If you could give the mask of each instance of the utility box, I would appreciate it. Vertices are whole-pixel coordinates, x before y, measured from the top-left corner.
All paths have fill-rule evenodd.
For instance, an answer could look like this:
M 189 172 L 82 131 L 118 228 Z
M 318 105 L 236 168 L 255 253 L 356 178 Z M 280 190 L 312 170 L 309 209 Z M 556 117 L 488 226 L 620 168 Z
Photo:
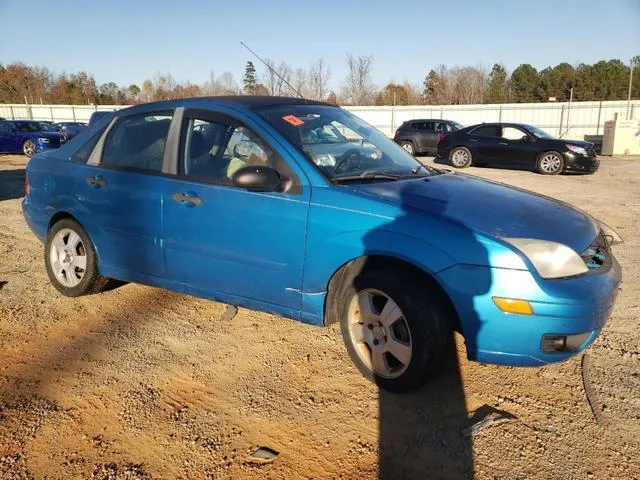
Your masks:
M 616 119 L 604 122 L 604 130 L 601 155 L 640 155 L 640 120 L 622 120 L 615 118 Z

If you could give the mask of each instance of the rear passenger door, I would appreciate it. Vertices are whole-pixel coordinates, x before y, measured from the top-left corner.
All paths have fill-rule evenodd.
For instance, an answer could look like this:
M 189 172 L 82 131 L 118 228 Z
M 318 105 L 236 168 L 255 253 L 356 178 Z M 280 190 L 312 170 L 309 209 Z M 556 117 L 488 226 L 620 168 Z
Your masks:
M 165 161 L 165 147 L 173 115 L 173 111 L 159 111 L 124 117 L 116 120 L 107 128 L 106 133 L 98 142 L 86 165 L 79 170 L 81 176 L 76 179 L 78 196 L 84 204 L 87 217 L 80 220 L 93 238 L 104 275 L 145 282 L 143 276 L 164 277 L 165 267 L 162 240 L 162 203 L 163 165 Z
M 468 148 L 469 147 L 472 153 L 474 162 L 478 163 L 498 163 L 502 160 L 501 129 L 500 125 L 483 125 L 476 128 L 470 132 Z

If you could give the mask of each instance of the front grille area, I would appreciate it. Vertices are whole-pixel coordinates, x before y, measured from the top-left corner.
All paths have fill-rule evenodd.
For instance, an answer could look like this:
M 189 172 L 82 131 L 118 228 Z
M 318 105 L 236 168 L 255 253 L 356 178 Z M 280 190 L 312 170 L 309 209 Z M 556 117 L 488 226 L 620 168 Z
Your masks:
M 591 272 L 596 273 L 607 271 L 611 266 L 611 258 L 609 250 L 609 245 L 601 229 L 596 238 L 592 243 L 581 255 L 581 257 Z

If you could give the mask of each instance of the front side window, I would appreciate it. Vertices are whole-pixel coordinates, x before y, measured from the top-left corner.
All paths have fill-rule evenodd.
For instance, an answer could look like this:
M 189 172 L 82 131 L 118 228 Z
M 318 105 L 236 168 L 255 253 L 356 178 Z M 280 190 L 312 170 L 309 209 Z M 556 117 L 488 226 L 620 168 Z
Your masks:
M 527 137 L 527 134 L 525 132 L 518 128 L 510 126 L 504 126 L 502 129 L 502 138 L 509 140 L 521 140 L 525 137 Z
M 474 135 L 486 137 L 500 137 L 500 127 L 496 125 L 488 125 L 486 126 L 482 126 L 475 129 L 472 133 Z
M 323 105 L 290 105 L 257 109 L 258 113 L 303 152 L 314 165 L 319 168 L 328 179 L 335 182 L 373 179 L 384 180 L 392 180 L 415 174 L 435 173 L 435 170 L 425 167 L 382 133 L 354 115 L 338 107 Z M 316 132 L 332 132 L 331 135 L 318 137 Z
M 247 166 L 262 165 L 276 169 L 282 178 L 285 191 L 293 191 L 295 175 L 292 171 L 276 152 L 272 149 L 252 130 L 244 126 L 230 125 L 220 121 L 194 117 L 186 117 L 183 122 L 178 173 L 179 175 L 206 182 L 231 186 L 233 174 L 239 169 Z
M 164 149 L 172 116 L 170 112 L 137 115 L 123 118 L 115 125 L 106 138 L 103 149 L 101 165 L 112 167 L 157 172 L 162 171 Z
M 38 132 L 46 130 L 40 123 L 33 121 L 23 121 L 17 122 L 15 124 L 19 132 L 30 132 L 28 133 Z

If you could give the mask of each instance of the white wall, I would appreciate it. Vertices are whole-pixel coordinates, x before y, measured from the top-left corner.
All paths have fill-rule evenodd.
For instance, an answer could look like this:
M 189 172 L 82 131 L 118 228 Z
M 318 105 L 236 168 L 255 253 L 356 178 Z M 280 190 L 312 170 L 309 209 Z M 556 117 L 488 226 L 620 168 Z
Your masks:
M 407 106 L 390 107 L 384 106 L 344 107 L 390 136 L 404 121 L 416 118 L 440 118 L 457 121 L 464 125 L 486 122 L 506 121 L 532 124 L 556 136 L 561 135 L 565 138 L 581 139 L 586 135 L 602 135 L 604 122 L 613 119 L 616 112 L 621 119 L 626 118 L 628 109 L 626 101 L 598 101 L 594 102 L 574 102 L 570 107 L 567 102 L 557 103 L 545 103 L 486 105 Z M 111 110 L 123 108 L 125 106 L 111 105 L 33 105 L 16 104 L 12 105 L 0 105 L 0 116 L 9 119 L 27 119 L 61 121 L 87 121 L 92 113 L 97 110 Z M 632 101 L 629 111 L 633 118 L 640 118 L 640 101 Z

